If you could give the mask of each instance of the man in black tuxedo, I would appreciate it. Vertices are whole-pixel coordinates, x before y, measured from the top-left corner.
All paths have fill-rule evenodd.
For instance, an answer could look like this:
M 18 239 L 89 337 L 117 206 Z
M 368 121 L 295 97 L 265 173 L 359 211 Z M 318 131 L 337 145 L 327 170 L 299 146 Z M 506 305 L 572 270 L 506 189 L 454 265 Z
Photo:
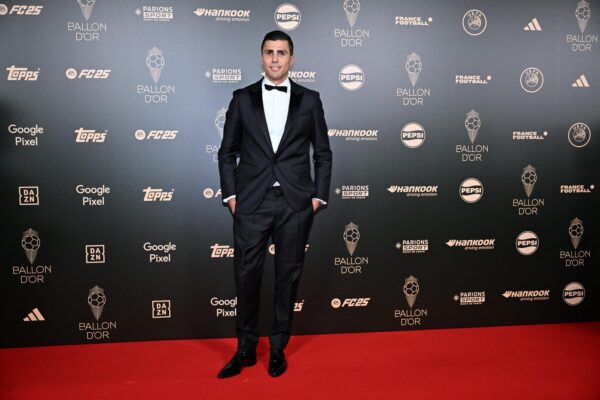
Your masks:
M 255 364 L 258 339 L 257 321 L 259 304 L 259 293 L 265 255 L 270 236 L 275 246 L 275 276 L 274 319 L 269 338 L 270 344 L 269 374 L 274 377 L 284 374 L 287 365 L 283 351 L 289 341 L 298 283 L 303 267 L 306 246 L 314 214 L 328 200 L 332 163 L 332 158 L 321 100 L 318 93 L 298 85 L 287 77 L 294 60 L 292 39 L 285 32 L 273 31 L 266 35 L 261 45 L 262 63 L 264 78 L 252 85 L 235 91 L 227 112 L 222 141 L 218 156 L 221 187 L 224 201 L 229 207 L 234 219 L 235 278 L 238 303 L 236 326 L 239 345 L 234 356 L 218 374 L 219 379 L 237 375 L 243 367 Z M 311 175 L 310 149 L 312 144 L 313 150 L 314 181 Z

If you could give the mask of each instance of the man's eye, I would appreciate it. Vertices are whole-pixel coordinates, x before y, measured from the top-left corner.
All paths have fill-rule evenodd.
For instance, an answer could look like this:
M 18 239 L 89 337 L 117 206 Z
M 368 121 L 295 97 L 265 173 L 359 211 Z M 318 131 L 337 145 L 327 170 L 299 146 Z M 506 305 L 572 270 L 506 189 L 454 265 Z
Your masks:
M 285 51 L 280 51 L 279 50 L 278 55 L 283 56 L 286 54 Z

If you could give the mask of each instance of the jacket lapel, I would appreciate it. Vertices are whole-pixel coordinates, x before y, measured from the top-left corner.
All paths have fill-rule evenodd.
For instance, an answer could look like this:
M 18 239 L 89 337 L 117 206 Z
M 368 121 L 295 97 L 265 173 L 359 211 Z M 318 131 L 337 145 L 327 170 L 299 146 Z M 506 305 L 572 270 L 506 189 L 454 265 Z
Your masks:
M 263 135 L 266 140 L 268 147 L 268 154 L 273 154 L 272 144 L 269 133 L 265 115 L 262 97 L 262 79 L 251 88 L 250 93 L 251 101 L 254 113 L 257 120 L 260 126 L 261 131 Z
M 283 135 L 277 150 L 277 154 L 281 153 L 282 148 L 284 148 L 285 142 L 289 135 L 289 131 L 291 130 L 292 122 L 295 118 L 299 110 L 303 94 L 299 89 L 300 87 L 294 82 L 290 78 L 290 85 L 291 89 L 290 100 L 289 108 Z

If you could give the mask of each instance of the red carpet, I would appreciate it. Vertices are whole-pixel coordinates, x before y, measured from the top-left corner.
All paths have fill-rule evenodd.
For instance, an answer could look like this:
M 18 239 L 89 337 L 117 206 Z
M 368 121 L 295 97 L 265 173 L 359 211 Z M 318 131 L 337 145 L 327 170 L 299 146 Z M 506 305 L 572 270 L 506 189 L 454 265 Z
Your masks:
M 351 400 L 357 399 L 555 399 L 600 400 L 600 323 L 567 324 L 354 334 L 295 336 L 287 350 L 289 369 L 283 376 L 275 379 L 267 376 L 268 347 L 263 340 L 259 347 L 259 364 L 244 370 L 241 375 L 225 380 L 216 380 L 215 374 L 234 352 L 235 341 L 228 339 L 168 341 L 5 349 L 0 350 L 0 400 L 101 399 L 303 399 Z

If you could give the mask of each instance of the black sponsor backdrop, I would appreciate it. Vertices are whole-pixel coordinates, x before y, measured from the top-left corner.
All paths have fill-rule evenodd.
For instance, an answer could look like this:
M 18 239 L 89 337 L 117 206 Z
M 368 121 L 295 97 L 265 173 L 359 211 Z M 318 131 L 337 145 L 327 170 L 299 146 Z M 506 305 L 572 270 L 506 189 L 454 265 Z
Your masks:
M 329 129 L 377 130 L 376 140 L 357 141 L 331 135 L 334 165 L 330 207 L 316 216 L 294 320 L 296 334 L 480 326 L 598 320 L 598 264 L 593 257 L 597 249 L 599 224 L 596 188 L 588 194 L 560 194 L 561 185 L 598 185 L 599 169 L 597 136 L 581 149 L 570 145 L 567 132 L 574 122 L 584 122 L 593 130 L 599 126 L 598 51 L 599 19 L 593 14 L 582 36 L 575 13 L 578 1 L 536 1 L 508 4 L 489 1 L 435 2 L 363 1 L 352 31 L 341 1 L 296 1 L 302 21 L 291 33 L 296 45 L 295 70 L 313 73 L 313 82 L 299 82 L 321 93 Z M 235 298 L 231 257 L 212 258 L 212 245 L 232 245 L 231 219 L 219 196 L 211 196 L 205 189 L 219 190 L 215 153 L 221 139 L 215 122 L 219 110 L 228 104 L 232 91 L 260 79 L 259 45 L 265 32 L 277 28 L 273 13 L 281 3 L 229 1 L 162 3 L 96 0 L 87 23 L 78 2 L 26 2 L 30 6 L 43 6 L 39 15 L 20 15 L 10 1 L 0 16 L 2 75 L 0 82 L 0 112 L 2 167 L 2 347 L 158 339 L 226 337 L 234 335 L 234 317 L 216 317 L 219 309 L 230 315 L 235 308 L 211 305 L 211 299 L 228 300 Z M 419 54 L 423 67 L 414 89 L 430 89 L 423 105 L 405 106 L 395 90 L 413 89 L 404 65 L 411 52 Z M 471 144 L 463 122 L 471 109 L 480 113 L 481 126 L 474 144 L 489 146 L 481 161 L 463 162 L 455 146 Z M 538 178 L 531 199 L 544 199 L 537 215 L 518 215 L 512 199 L 527 199 L 520 177 L 527 164 L 536 167 Z M 558 252 L 574 250 L 567 230 L 574 217 L 582 219 L 585 231 L 578 249 L 592 252 L 581 267 L 566 267 Z M 366 258 L 360 273 L 342 273 L 333 259 L 350 257 L 342 235 L 350 221 L 358 226 L 360 239 L 352 257 Z M 272 255 L 267 255 L 260 326 L 265 334 L 270 324 L 273 274 Z M 346 91 L 337 80 L 342 66 L 356 64 L 364 71 L 365 83 L 359 91 Z M 409 122 L 419 122 L 427 132 L 424 144 L 415 150 L 402 145 L 401 128 Z M 225 22 L 193 13 L 197 8 L 229 10 L 250 10 L 249 20 Z M 539 93 L 526 93 L 519 84 L 521 72 L 529 66 L 541 69 L 545 81 Z M 437 197 L 413 198 L 386 190 L 394 185 L 438 185 Z M 472 176 L 483 182 L 484 196 L 471 205 L 459 197 L 459 183 Z M 110 187 L 103 206 L 84 206 L 75 186 Z M 470 9 L 482 10 L 488 23 L 481 35 L 467 35 L 462 24 L 463 15 Z M 539 236 L 540 248 L 531 256 L 520 255 L 514 246 L 517 235 L 529 229 Z M 168 22 L 148 22 L 134 11 L 145 6 L 171 6 L 174 18 Z M 469 251 L 445 245 L 451 239 L 495 239 L 494 250 Z M 164 103 L 146 103 L 136 85 L 175 87 Z M 169 263 L 150 262 L 143 243 L 176 245 Z M 159 81 L 155 84 L 144 61 L 152 47 L 162 50 L 165 63 Z M 32 265 L 20 245 L 24 232 L 31 227 L 42 242 Z M 549 301 L 525 301 L 501 296 L 508 290 L 550 290 Z M 585 300 L 574 308 L 563 301 L 562 290 L 571 281 L 585 286 Z M 111 70 L 108 79 L 66 79 L 67 68 Z M 106 303 L 97 321 L 86 299 L 95 285 L 105 290 Z M 368 185 L 368 198 L 349 200 L 334 191 L 344 185 Z M 39 186 L 39 205 L 19 206 L 19 186 Z M 144 202 L 144 187 L 174 190 L 171 202 Z M 231 83 L 213 83 L 214 68 L 241 69 L 241 80 Z M 423 254 L 403 254 L 395 244 L 425 238 L 430 248 Z M 178 130 L 173 140 L 135 139 L 136 130 Z M 104 244 L 106 263 L 85 263 L 85 245 Z M 482 305 L 462 306 L 452 297 L 468 291 L 486 292 Z M 77 40 L 68 22 L 89 30 L 106 23 L 97 40 Z M 107 133 L 103 143 L 76 143 L 78 128 Z M 417 277 L 420 289 L 412 310 L 402 289 L 407 277 Z M 11 65 L 39 72 L 37 81 L 8 80 Z M 170 300 L 171 318 L 152 318 L 152 300 Z M 492 76 L 486 85 L 455 84 L 456 75 Z M 342 46 L 334 30 L 362 37 L 362 46 Z M 543 140 L 513 140 L 513 131 L 548 132 Z M 591 42 L 591 51 L 572 51 L 567 34 Z M 9 132 L 12 124 L 21 127 L 43 126 L 43 133 L 33 136 Z M 405 26 L 396 24 L 396 17 L 419 17 L 429 25 Z M 23 321 L 35 307 L 43 314 L 44 322 Z M 39 140 L 36 146 L 16 145 L 17 137 Z M 332 308 L 332 299 L 364 298 Z M 583 74 L 591 88 L 571 86 Z M 523 30 L 535 17 L 542 31 Z M 395 318 L 395 310 L 403 310 L 413 318 Z M 32 273 L 39 266 L 50 267 L 50 273 Z

